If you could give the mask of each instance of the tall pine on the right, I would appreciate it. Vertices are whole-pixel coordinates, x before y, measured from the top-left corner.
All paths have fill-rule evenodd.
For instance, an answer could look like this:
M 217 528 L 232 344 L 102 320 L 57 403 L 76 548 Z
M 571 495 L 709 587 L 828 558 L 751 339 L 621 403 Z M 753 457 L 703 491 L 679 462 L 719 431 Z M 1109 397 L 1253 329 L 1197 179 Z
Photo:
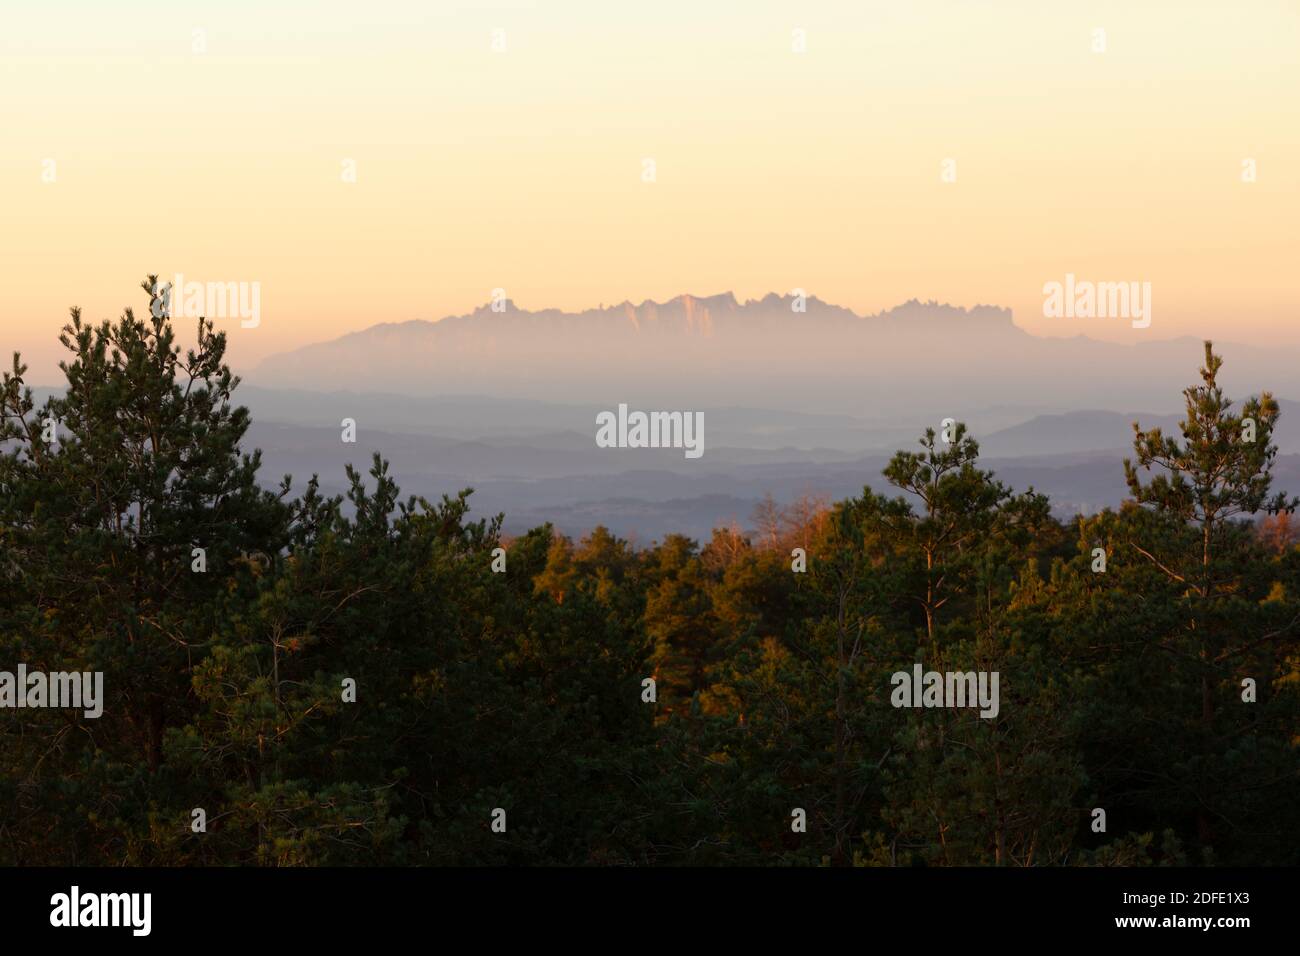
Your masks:
M 1199 688 L 1199 701 L 1172 700 L 1161 724 L 1185 744 L 1186 763 L 1177 805 L 1192 816 L 1202 850 L 1251 838 L 1268 839 L 1259 822 L 1274 817 L 1260 802 L 1274 803 L 1278 785 L 1293 786 L 1293 758 L 1272 751 L 1295 728 L 1294 696 L 1269 693 L 1300 633 L 1296 599 L 1276 586 L 1271 561 L 1248 520 L 1261 513 L 1290 512 L 1300 501 L 1270 492 L 1277 447 L 1271 442 L 1280 407 L 1269 391 L 1246 401 L 1237 415 L 1217 380 L 1223 363 L 1207 340 L 1201 384 L 1185 389 L 1186 412 L 1180 441 L 1157 428 L 1144 432 L 1135 421 L 1135 460 L 1125 460 L 1125 473 L 1132 495 L 1145 513 L 1129 526 L 1128 547 L 1176 586 L 1182 601 L 1177 631 L 1158 636 L 1158 647 L 1167 653 L 1173 683 Z M 1242 700 L 1245 679 L 1256 682 L 1256 702 Z M 1159 469 L 1145 485 L 1139 472 Z

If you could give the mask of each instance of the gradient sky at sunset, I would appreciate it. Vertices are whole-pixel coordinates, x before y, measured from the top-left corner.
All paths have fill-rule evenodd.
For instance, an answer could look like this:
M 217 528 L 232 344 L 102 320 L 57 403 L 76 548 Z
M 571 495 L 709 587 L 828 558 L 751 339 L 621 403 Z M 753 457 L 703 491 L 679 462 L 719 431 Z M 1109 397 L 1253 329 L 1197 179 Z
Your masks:
M 48 1 L 0 7 L 0 335 L 0 345 L 28 356 L 33 382 L 56 382 L 57 332 L 73 303 L 97 320 L 145 302 L 136 285 L 146 273 L 262 283 L 262 325 L 252 330 L 227 322 L 237 369 L 276 352 L 381 322 L 440 317 L 480 306 L 498 286 L 524 308 L 569 308 L 733 290 L 741 299 L 798 288 L 865 313 L 914 298 L 1007 305 L 1030 332 L 1123 340 L 1191 334 L 1300 345 L 1300 13 L 1295 2 L 814 2 L 391 2 L 137 2 L 128 16 L 116 4 Z M 1042 285 L 1069 272 L 1091 279 L 1151 281 L 1154 323 L 1142 332 L 1123 321 L 1044 319 Z M 807 53 L 791 52 L 793 29 L 807 30 Z M 941 162 L 956 159 L 957 182 L 941 182 Z M 656 160 L 657 183 L 642 182 L 642 159 Z M 1245 158 L 1257 161 L 1258 182 L 1241 182 Z M 505 29 L 506 53 L 491 51 L 492 29 Z M 357 183 L 341 181 L 343 160 L 356 160 Z M 1091 50 L 1096 27 L 1106 30 L 1106 53 Z M 207 53 L 191 53 L 195 29 L 204 31 Z M 56 161 L 56 182 L 41 182 L 45 159 Z

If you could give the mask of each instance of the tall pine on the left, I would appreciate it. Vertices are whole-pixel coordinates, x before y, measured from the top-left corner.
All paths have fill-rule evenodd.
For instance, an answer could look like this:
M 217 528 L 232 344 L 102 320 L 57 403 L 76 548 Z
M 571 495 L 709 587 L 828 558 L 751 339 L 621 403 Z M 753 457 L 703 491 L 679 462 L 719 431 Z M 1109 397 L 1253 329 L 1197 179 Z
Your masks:
M 0 378 L 4 454 L 0 456 L 0 589 L 0 660 L 46 671 L 103 671 L 103 716 L 93 720 L 73 710 L 12 710 L 3 715 L 2 777 L 14 792 L 0 795 L 15 811 L 12 838 L 0 856 L 7 863 L 123 862 L 150 854 L 137 841 L 182 781 L 170 777 L 164 756 L 165 733 L 189 720 L 195 706 L 190 677 L 214 637 L 256 590 L 254 576 L 279 555 L 287 534 L 289 508 L 255 481 L 260 456 L 242 454 L 239 446 L 250 421 L 246 409 L 231 405 L 237 379 L 223 362 L 227 337 L 200 318 L 194 347 L 181 352 L 154 277 L 142 284 L 152 300 L 143 320 L 128 309 L 116 323 L 86 324 L 75 307 L 60 339 L 71 355 L 60 364 L 67 388 L 38 407 L 24 381 L 25 367 L 15 353 L 13 370 Z

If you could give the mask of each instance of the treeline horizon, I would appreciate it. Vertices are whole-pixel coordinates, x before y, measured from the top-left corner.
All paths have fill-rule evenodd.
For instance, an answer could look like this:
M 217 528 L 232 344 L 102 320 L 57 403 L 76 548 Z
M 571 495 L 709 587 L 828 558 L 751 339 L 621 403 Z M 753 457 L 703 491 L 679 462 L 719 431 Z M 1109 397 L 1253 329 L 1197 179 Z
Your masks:
M 182 352 L 154 298 L 148 316 L 88 325 L 75 308 L 64 332 L 66 391 L 35 406 L 19 355 L 0 379 L 0 557 L 0 671 L 103 672 L 103 716 L 66 708 L 0 709 L 0 865 L 696 865 L 1027 866 L 1296 865 L 1300 852 L 1300 557 L 1292 515 L 1298 501 L 1270 487 L 1278 404 L 1266 390 L 1234 407 L 1216 383 L 1222 360 L 1207 342 L 1199 380 L 1187 388 L 1181 436 L 1135 429 L 1125 505 L 1062 522 L 1033 488 L 1017 493 L 979 466 L 979 445 L 956 420 L 927 431 L 852 498 L 760 504 L 753 531 L 718 527 L 707 542 L 675 534 L 639 549 L 600 526 L 576 541 L 547 524 L 507 539 L 500 517 L 470 520 L 470 489 L 434 502 L 401 493 L 378 454 L 364 474 L 348 463 L 345 495 L 259 483 L 260 453 L 241 450 L 250 414 L 237 404 L 224 335 L 200 319 L 195 347 Z M 968 706 L 896 707 L 891 677 L 922 670 L 999 675 L 1000 704 L 991 718 Z

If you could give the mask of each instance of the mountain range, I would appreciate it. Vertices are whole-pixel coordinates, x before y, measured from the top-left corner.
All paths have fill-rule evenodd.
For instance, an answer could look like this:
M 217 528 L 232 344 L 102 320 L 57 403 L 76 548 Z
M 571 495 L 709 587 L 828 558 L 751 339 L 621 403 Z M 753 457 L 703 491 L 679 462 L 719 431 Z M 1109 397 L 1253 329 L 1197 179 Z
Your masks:
M 945 417 L 973 420 L 978 412 L 1004 407 L 1014 412 L 991 425 L 1004 426 L 1026 408 L 1038 413 L 1169 407 L 1194 379 L 1204 353 L 1201 341 L 1186 337 L 1127 345 L 1089 339 L 1036 337 L 1014 324 L 1010 310 L 991 306 L 964 308 L 914 300 L 879 314 L 864 316 L 817 299 L 774 295 L 743 302 L 728 293 L 703 297 L 682 294 L 665 302 L 624 303 L 576 313 L 522 310 L 509 300 L 439 320 L 381 324 L 329 341 L 270 356 L 245 375 L 249 382 L 276 389 L 396 393 L 409 396 L 476 395 L 613 408 L 620 402 L 647 408 L 747 407 L 848 416 L 883 426 L 905 415 L 908 423 Z M 1224 384 L 1238 395 L 1268 387 L 1284 395 L 1300 364 L 1300 352 L 1266 343 L 1224 344 Z
M 432 498 L 472 486 L 475 514 L 506 513 L 506 530 L 517 533 L 547 521 L 576 536 L 599 524 L 642 543 L 675 531 L 706 539 L 715 525 L 747 522 L 764 495 L 784 502 L 806 494 L 833 500 L 887 487 L 880 472 L 895 450 L 914 447 L 919 434 L 948 417 L 965 422 L 981 445 L 981 462 L 1012 488 L 1045 491 L 1061 516 L 1118 505 L 1127 495 L 1121 459 L 1132 454 L 1133 421 L 1177 435 L 1184 387 L 1197 383 L 1204 344 L 1189 338 L 1121 345 L 1081 338 L 1045 339 L 1019 329 L 1006 309 L 983 306 L 968 309 L 914 301 L 869 317 L 809 297 L 803 312 L 789 295 L 741 302 L 728 294 L 621 305 L 575 313 L 486 308 L 446 319 L 381 325 L 269 358 L 246 374 L 235 398 L 253 412 L 245 446 L 262 448 L 266 484 L 292 473 L 299 487 L 315 472 L 327 492 L 343 491 L 345 463 L 365 469 L 374 451 L 384 455 L 404 491 Z M 1293 350 L 1216 342 L 1225 363 L 1220 380 L 1238 401 L 1267 388 L 1281 397 L 1276 487 L 1300 494 L 1300 405 L 1293 400 L 1298 356 Z M 623 402 L 646 409 L 703 411 L 705 454 L 688 460 L 676 449 L 596 447 L 596 415 Z M 343 419 L 356 422 L 356 443 L 341 441 Z
M 745 523 L 767 493 L 782 502 L 807 493 L 833 499 L 886 487 L 879 473 L 896 448 L 912 448 L 921 432 L 949 417 L 966 422 L 981 444 L 982 462 L 1013 488 L 1046 491 L 1059 515 L 1118 505 L 1127 495 L 1121 460 L 1132 452 L 1132 422 L 1177 433 L 1183 388 L 1197 383 L 1204 343 L 1188 338 L 1121 345 L 1084 338 L 1036 338 L 1015 325 L 1008 309 L 911 302 L 868 317 L 817 299 L 772 295 L 742 303 L 729 294 L 602 307 L 577 313 L 520 310 L 510 301 L 438 320 L 376 325 L 350 335 L 270 357 L 247 374 L 238 396 L 254 413 L 249 443 L 263 448 L 267 479 L 319 473 L 327 490 L 341 490 L 344 462 L 365 465 L 374 450 L 384 454 L 405 491 L 433 496 L 473 486 L 476 513 L 506 512 L 508 530 L 519 531 L 548 520 L 575 535 L 601 524 L 643 542 L 677 530 L 704 539 L 717 524 Z M 647 409 L 704 411 L 705 455 L 688 461 L 675 449 L 599 449 L 594 443 L 595 415 L 624 402 Z M 1280 396 L 1295 395 L 1296 352 L 1259 344 L 1216 343 L 1226 362 L 1220 380 L 1238 400 L 1267 388 Z M 1282 397 L 1278 486 L 1300 492 L 1300 405 Z M 343 418 L 357 422 L 357 444 L 339 441 Z

